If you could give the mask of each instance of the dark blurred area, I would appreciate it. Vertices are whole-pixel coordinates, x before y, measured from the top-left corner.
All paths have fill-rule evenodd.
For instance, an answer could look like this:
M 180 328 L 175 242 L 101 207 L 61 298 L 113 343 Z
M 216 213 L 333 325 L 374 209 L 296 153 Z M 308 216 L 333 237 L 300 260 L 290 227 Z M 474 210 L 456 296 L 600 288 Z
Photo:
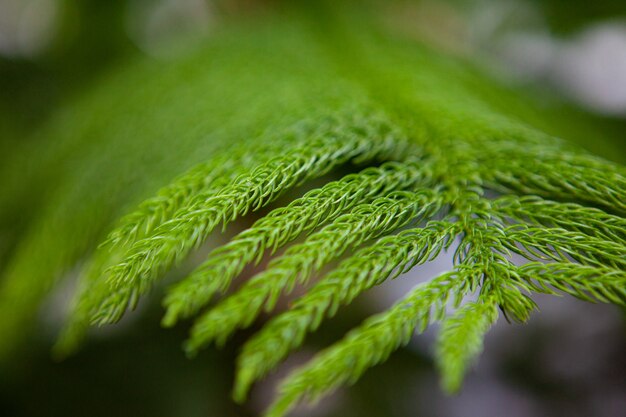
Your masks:
M 387 364 L 372 369 L 354 386 L 337 393 L 314 409 L 299 409 L 293 416 L 434 416 L 529 417 L 576 416 L 619 417 L 626 414 L 626 322 L 619 308 L 551 297 L 537 300 L 541 309 L 527 325 L 509 324 L 502 320 L 487 337 L 484 354 L 465 382 L 465 388 L 457 397 L 446 397 L 440 390 L 432 362 L 433 328 L 391 357 Z M 445 50 L 477 61 L 502 80 L 550 98 L 553 113 L 593 121 L 605 140 L 586 141 L 588 131 L 575 124 L 563 123 L 562 135 L 605 157 L 622 162 L 626 160 L 626 3 L 622 0 L 587 1 L 575 0 L 521 0 L 437 1 L 392 1 L 381 6 L 394 28 Z M 175 59 L 236 15 L 259 16 L 274 5 L 272 1 L 146 0 L 0 0 L 0 164 L 7 155 L 3 150 L 25 140 L 38 140 L 30 134 L 58 109 L 122 63 L 144 54 L 164 61 Z M 238 346 L 256 329 L 241 333 L 221 350 L 212 348 L 190 361 L 179 348 L 188 330 L 184 325 L 169 331 L 158 326 L 162 313 L 157 297 L 115 328 L 98 332 L 77 355 L 58 363 L 51 360 L 50 345 L 60 324 L 54 317 L 55 304 L 67 301 L 61 288 L 45 310 L 51 317 L 38 342 L 27 347 L 0 378 L 0 416 L 256 416 L 267 405 L 277 374 L 255 388 L 250 403 L 238 407 L 229 398 Z M 331 320 L 283 368 L 290 368 L 319 348 L 337 339 L 366 316 L 387 306 L 418 279 L 410 278 L 383 286 Z M 450 259 L 440 259 L 432 266 L 433 272 Z

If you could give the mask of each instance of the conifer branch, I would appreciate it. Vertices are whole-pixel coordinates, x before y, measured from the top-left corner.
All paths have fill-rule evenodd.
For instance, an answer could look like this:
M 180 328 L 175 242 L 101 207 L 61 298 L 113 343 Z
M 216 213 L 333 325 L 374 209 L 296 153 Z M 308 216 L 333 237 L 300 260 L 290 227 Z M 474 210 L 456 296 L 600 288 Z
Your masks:
M 373 143 L 368 136 L 362 137 L 353 132 L 323 136 L 302 146 L 293 148 L 288 156 L 275 158 L 240 177 L 216 194 L 179 214 L 156 229 L 153 235 L 136 242 L 127 253 L 125 260 L 110 268 L 108 280 L 114 289 L 113 294 L 103 302 L 96 316 L 92 318 L 93 322 L 101 324 L 118 321 L 130 302 L 149 289 L 158 276 L 185 257 L 190 251 L 198 246 L 219 223 L 225 225 L 251 210 L 255 210 L 272 201 L 288 189 L 304 181 L 324 174 L 334 167 L 350 160 L 390 159 L 394 154 L 402 153 L 406 146 L 405 142 L 389 136 L 379 129 L 366 133 L 381 138 Z
M 289 310 L 279 315 L 266 324 L 261 331 L 254 336 L 245 344 L 238 361 L 238 370 L 234 394 L 236 399 L 243 400 L 250 384 L 273 368 L 291 351 L 301 344 L 307 332 L 314 330 L 320 325 L 324 317 L 330 317 L 335 314 L 340 305 L 348 304 L 364 291 L 388 279 L 392 279 L 415 266 L 433 259 L 444 249 L 451 244 L 457 227 L 454 223 L 442 222 L 429 222 L 424 228 L 413 229 L 383 238 L 371 246 L 360 250 L 316 284 L 303 296 L 295 301 Z
M 304 399 L 310 402 L 334 390 L 345 383 L 354 383 L 368 368 L 384 361 L 395 350 L 408 342 L 415 331 L 422 332 L 433 321 L 443 317 L 447 298 L 461 279 L 453 273 L 447 273 L 427 283 L 418 286 L 401 301 L 384 313 L 371 317 L 360 326 L 349 333 L 340 341 L 318 354 L 306 364 L 292 373 L 280 384 L 278 397 L 266 412 L 265 417 L 282 417 L 299 402 Z
M 563 199 L 574 202 L 581 201 L 597 205 L 622 216 L 626 214 L 626 195 L 619 190 L 626 189 L 626 174 L 623 169 L 607 164 L 601 166 L 595 159 L 591 159 L 593 166 L 588 166 L 587 159 L 581 158 L 562 156 L 560 160 L 537 158 L 537 154 L 523 155 L 505 163 L 487 164 L 482 174 L 487 186 L 503 192 L 512 192 L 523 195 L 537 195 L 548 198 L 557 199 Z
M 289 248 L 283 256 L 271 262 L 266 271 L 248 281 L 241 290 L 197 320 L 186 346 L 188 352 L 192 353 L 215 338 L 220 345 L 236 328 L 248 326 L 258 315 L 262 306 L 268 311 L 273 309 L 281 292 L 290 292 L 296 284 L 305 284 L 315 271 L 319 271 L 328 262 L 341 256 L 348 248 L 357 246 L 369 240 L 394 231 L 412 221 L 417 221 L 431 215 L 441 207 L 440 199 L 427 190 L 416 193 L 404 192 L 396 192 L 376 200 L 372 203 L 359 206 L 351 212 L 343 216 L 310 237 L 303 243 Z
M 168 326 L 174 324 L 179 315 L 187 317 L 195 313 L 210 300 L 217 291 L 223 292 L 248 263 L 254 261 L 258 263 L 266 250 L 273 253 L 279 248 L 303 234 L 309 233 L 321 225 L 331 222 L 338 216 L 345 213 L 357 204 L 366 202 L 377 196 L 387 195 L 391 190 L 405 189 L 421 183 L 427 184 L 427 161 L 411 164 L 386 163 L 379 168 L 368 168 L 359 174 L 349 175 L 338 181 L 332 182 L 319 189 L 315 189 L 285 207 L 274 210 L 234 238 L 227 244 L 218 248 L 210 254 L 208 259 L 187 278 L 173 288 L 165 299 L 167 312 L 163 322 Z
M 560 261 L 568 261 L 572 259 L 580 263 L 587 265 L 601 266 L 606 265 L 618 269 L 626 267 L 625 249 L 624 245 L 586 235 L 582 233 L 558 228 L 550 228 L 534 227 L 520 224 L 508 227 L 504 231 L 507 237 L 505 244 L 507 248 L 531 260 Z
M 353 33 L 352 19 L 379 33 L 373 17 L 363 13 L 326 16 L 327 31 L 312 30 L 318 23 L 302 9 L 266 27 L 224 28 L 225 34 L 215 34 L 212 45 L 162 69 L 129 68 L 56 116 L 39 134 L 47 140 L 34 141 L 2 172 L 7 176 L 19 171 L 18 178 L 1 179 L 0 234 L 3 238 L 0 295 L 0 361 L 19 343 L 30 319 L 33 323 L 43 299 L 72 268 L 82 270 L 79 290 L 56 351 L 66 354 L 77 346 L 90 325 L 117 322 L 139 299 L 216 230 L 268 204 L 309 180 L 366 164 L 373 166 L 332 181 L 269 213 L 210 254 L 204 263 L 166 293 L 164 326 L 195 315 L 217 295 L 226 291 L 247 266 L 285 249 L 231 295 L 195 318 L 186 348 L 191 354 L 211 342 L 222 343 L 236 330 L 250 325 L 263 310 L 272 311 L 279 297 L 301 284 L 305 291 L 286 311 L 272 318 L 244 346 L 238 361 L 234 397 L 242 402 L 252 383 L 273 369 L 328 317 L 369 289 L 455 248 L 452 270 L 415 289 L 388 311 L 373 317 L 288 377 L 268 415 L 281 417 L 299 401 L 315 399 L 345 383 L 351 383 L 433 321 L 445 320 L 436 351 L 444 389 L 457 391 L 468 366 L 482 349 L 482 338 L 501 310 L 505 318 L 524 323 L 535 309 L 534 293 L 565 294 L 587 301 L 626 306 L 626 169 L 536 129 L 519 101 L 466 63 L 390 37 Z M 159 192 L 119 219 L 126 209 L 161 187 Z M 449 302 L 458 310 L 446 319 L 445 307 Z M 521 255 L 530 263 L 514 265 L 512 256 Z M 132 91 L 138 80 L 145 81 L 145 91 Z M 470 293 L 478 300 L 461 305 Z M 153 103 L 166 90 L 172 94 Z M 118 100 L 128 93 L 129 103 Z
M 586 234 L 601 239 L 609 240 L 615 243 L 626 245 L 626 219 L 606 213 L 601 210 L 584 206 L 574 203 L 564 203 L 547 200 L 534 196 L 507 196 L 498 199 L 493 206 L 496 215 L 507 217 L 517 223 L 531 222 L 538 226 L 557 227 Z
M 626 306 L 626 270 L 607 267 L 590 266 L 564 262 L 548 263 L 534 262 L 522 265 L 512 277 L 519 286 L 529 291 L 557 295 L 561 292 L 571 295 L 585 301 L 610 303 Z

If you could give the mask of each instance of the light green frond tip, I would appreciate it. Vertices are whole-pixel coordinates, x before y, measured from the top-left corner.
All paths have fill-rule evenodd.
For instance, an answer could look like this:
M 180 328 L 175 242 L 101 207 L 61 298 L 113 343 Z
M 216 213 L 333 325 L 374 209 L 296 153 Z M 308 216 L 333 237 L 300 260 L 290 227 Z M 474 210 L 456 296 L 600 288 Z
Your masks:
M 448 393 L 456 393 L 460 388 L 467 368 L 483 349 L 483 338 L 498 316 L 497 304 L 494 297 L 485 297 L 477 302 L 469 302 L 462 307 L 453 315 L 443 321 L 437 344 L 436 357 L 438 367 L 441 373 L 441 385 Z

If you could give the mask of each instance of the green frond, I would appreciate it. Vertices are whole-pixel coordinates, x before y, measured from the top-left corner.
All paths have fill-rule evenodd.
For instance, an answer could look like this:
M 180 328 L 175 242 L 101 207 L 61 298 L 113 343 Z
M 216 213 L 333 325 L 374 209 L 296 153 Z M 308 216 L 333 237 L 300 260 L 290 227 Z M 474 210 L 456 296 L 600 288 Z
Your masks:
M 621 190 L 626 189 L 626 173 L 622 167 L 607 163 L 602 165 L 593 158 L 580 158 L 572 156 L 568 159 L 566 154 L 554 159 L 546 157 L 538 158 L 536 152 L 527 156 L 523 154 L 511 161 L 507 161 L 503 158 L 492 165 L 487 162 L 483 175 L 486 184 L 496 190 L 507 193 L 511 192 L 524 195 L 538 195 L 543 197 L 576 202 L 580 201 L 593 204 L 623 216 L 626 212 L 626 196 Z M 593 161 L 593 166 L 588 166 L 588 159 Z
M 405 141 L 390 134 L 384 126 L 366 126 L 343 126 L 347 131 L 329 131 L 325 129 L 306 143 L 291 149 L 288 156 L 277 157 L 241 176 L 215 194 L 189 207 L 181 209 L 175 217 L 156 228 L 153 234 L 133 244 L 122 262 L 110 268 L 108 280 L 114 289 L 113 295 L 104 301 L 93 321 L 101 324 L 115 322 L 121 317 L 131 299 L 135 298 L 149 289 L 157 277 L 179 261 L 205 240 L 209 233 L 220 223 L 225 225 L 252 210 L 256 210 L 274 200 L 287 190 L 307 180 L 321 176 L 333 168 L 351 160 L 360 161 L 392 159 L 393 155 L 401 154 L 407 146 Z M 373 143 L 369 137 L 381 138 Z
M 111 291 L 110 285 L 100 276 L 110 260 L 120 256 L 119 252 L 112 254 L 101 250 L 96 252 L 89 262 L 84 267 L 70 305 L 70 312 L 53 348 L 53 355 L 58 359 L 62 359 L 76 352 L 85 339 L 87 335 L 95 309 Z
M 461 205 L 462 210 L 460 217 L 464 232 L 461 241 L 454 254 L 454 262 L 457 271 L 465 277 L 465 282 L 462 290 L 457 294 L 456 305 L 460 303 L 460 297 L 475 291 L 479 286 L 481 291 L 481 297 L 495 300 L 507 319 L 511 317 L 519 322 L 525 322 L 536 307 L 533 301 L 511 284 L 511 275 L 514 270 L 514 266 L 509 259 L 510 253 L 507 244 L 509 238 L 500 216 L 493 216 L 493 207 L 507 197 L 491 201 L 475 193 L 467 196 L 465 204 Z M 460 385 L 462 373 L 455 375 Z M 449 385 L 444 382 L 444 386 L 451 387 L 455 384 Z
M 267 417 L 282 417 L 299 402 L 304 399 L 311 401 L 334 390 L 343 384 L 355 382 L 366 369 L 386 360 L 392 352 L 409 341 L 415 331 L 421 332 L 434 320 L 443 316 L 447 298 L 460 279 L 452 274 L 447 273 L 425 284 L 418 286 L 401 301 L 384 313 L 371 317 L 360 326 L 349 333 L 340 341 L 318 354 L 305 365 L 292 373 L 280 384 L 278 397 L 266 412 Z
M 619 269 L 626 268 L 625 245 L 590 236 L 579 232 L 566 230 L 558 228 L 546 228 L 523 225 L 516 225 L 505 228 L 506 239 L 504 243 L 507 248 L 531 260 L 560 261 L 568 261 L 572 258 L 577 262 L 587 265 L 600 266 L 607 265 Z
M 537 305 L 532 298 L 522 292 L 520 288 L 524 289 L 524 287 L 514 285 L 516 272 L 507 268 L 505 276 L 507 277 L 506 281 L 501 281 L 493 293 L 503 314 L 507 321 L 513 320 L 518 323 L 523 323 L 527 322 L 533 312 L 538 309 Z
M 542 225 L 548 227 L 557 227 L 586 234 L 601 239 L 609 240 L 619 244 L 626 244 L 626 219 L 606 213 L 599 209 L 587 207 L 578 204 L 557 202 L 543 199 L 536 196 L 505 196 L 494 202 L 493 207 L 496 214 L 500 216 L 505 216 L 515 222 L 531 222 L 536 225 Z
M 121 219 L 118 225 L 103 243 L 101 247 L 121 246 L 134 241 L 140 236 L 145 236 L 151 233 L 156 226 L 170 219 L 182 207 L 188 206 L 191 200 L 197 199 L 200 194 L 204 195 L 218 192 L 238 175 L 245 173 L 245 168 L 262 159 L 265 152 L 273 156 L 278 149 L 273 148 L 269 151 L 264 152 L 258 148 L 253 153 L 246 148 L 239 148 L 232 152 L 224 152 L 208 162 L 196 166 L 157 192 L 156 196 L 146 200 L 139 205 L 136 210 L 128 214 Z
M 467 60 L 450 57 L 393 34 L 371 13 L 329 3 L 311 17 L 308 6 L 297 3 L 253 22 L 240 22 L 218 30 L 204 46 L 186 56 L 158 63 L 147 58 L 103 78 L 93 90 L 75 99 L 8 155 L 0 168 L 0 362 L 19 347 L 45 299 L 60 283 L 78 275 L 78 289 L 56 350 L 60 355 L 74 351 L 91 326 L 116 322 L 171 271 L 171 279 L 182 278 L 178 267 L 216 231 L 287 196 L 299 186 L 317 187 L 262 216 L 228 242 L 215 248 L 193 272 L 165 291 L 163 326 L 171 326 L 184 317 L 196 319 L 184 348 L 191 354 L 212 342 L 223 344 L 236 330 L 250 326 L 263 311 L 272 312 L 281 296 L 300 286 L 304 292 L 246 342 L 238 359 L 234 397 L 241 402 L 254 382 L 274 369 L 330 316 L 368 290 L 448 251 L 453 253 L 451 270 L 416 288 L 390 309 L 369 319 L 288 377 L 268 415 L 281 417 L 299 401 L 315 399 L 357 378 L 434 321 L 444 320 L 436 350 L 444 390 L 458 391 L 469 363 L 480 353 L 484 336 L 501 311 L 507 320 L 526 322 L 535 308 L 534 293 L 565 294 L 587 301 L 626 306 L 626 169 L 552 135 L 560 131 L 547 108 L 529 104 L 523 94 L 498 85 Z M 274 255 L 265 267 L 213 306 L 213 298 L 226 293 L 246 268 Z M 311 181 L 333 176 L 324 186 Z M 516 264 L 518 254 L 530 262 Z M 457 310 L 446 317 L 448 305 Z
M 285 148 L 291 148 L 300 141 L 305 147 L 308 138 L 326 134 L 332 135 L 332 129 L 342 131 L 338 127 L 347 122 L 335 116 L 314 124 L 306 120 L 298 123 L 282 132 L 271 132 L 263 134 L 257 140 L 234 147 L 230 146 L 216 152 L 216 156 L 209 161 L 199 164 L 157 192 L 156 196 L 141 203 L 137 209 L 121 219 L 118 226 L 111 233 L 103 245 L 118 246 L 133 242 L 140 236 L 148 235 L 157 226 L 175 217 L 178 210 L 200 204 L 213 196 L 237 177 L 248 173 L 254 168 L 273 159 Z M 358 120 L 353 120 L 355 129 L 376 128 L 371 126 L 359 125 Z M 368 117 L 369 122 L 374 121 L 376 116 Z
M 607 267 L 599 267 L 583 265 L 572 263 L 546 263 L 532 262 L 520 267 L 514 277 L 519 280 L 523 287 L 536 292 L 551 294 L 566 293 L 585 301 L 611 303 L 624 306 L 626 302 L 626 270 Z
M 242 289 L 196 321 L 189 340 L 186 345 L 189 352 L 194 352 L 201 346 L 215 339 L 221 344 L 236 328 L 249 326 L 255 318 L 264 304 L 267 311 L 272 310 L 281 292 L 290 292 L 296 284 L 305 284 L 313 274 L 330 261 L 339 257 L 348 249 L 359 245 L 369 240 L 394 231 L 412 221 L 418 221 L 435 213 L 441 206 L 441 200 L 428 190 L 415 193 L 407 192 L 395 192 L 386 197 L 380 197 L 370 204 L 361 205 L 311 236 L 303 243 L 289 248 L 284 255 L 270 263 L 265 271 L 247 282 Z
M 286 206 L 274 210 L 225 245 L 220 247 L 210 254 L 208 259 L 187 278 L 171 290 L 165 300 L 167 312 L 163 321 L 167 325 L 173 325 L 179 315 L 187 317 L 193 314 L 210 300 L 217 291 L 224 291 L 229 285 L 232 279 L 238 275 L 248 263 L 254 261 L 258 263 L 266 250 L 275 251 L 304 233 L 309 233 L 320 226 L 333 221 L 336 217 L 347 212 L 354 206 L 368 201 L 377 196 L 383 196 L 393 190 L 410 188 L 422 183 L 427 184 L 427 161 L 405 164 L 387 163 L 378 168 L 369 168 L 358 174 L 349 175 L 310 192 Z
M 469 363 L 479 355 L 483 348 L 483 337 L 498 317 L 497 303 L 494 297 L 488 295 L 480 298 L 477 302 L 469 302 L 456 311 L 454 315 L 448 317 L 443 321 L 437 344 L 437 352 L 436 357 L 442 380 L 441 384 L 446 391 L 452 393 L 458 391 Z
M 264 375 L 282 361 L 286 355 L 302 343 L 307 332 L 315 330 L 324 318 L 333 316 L 341 305 L 349 303 L 366 290 L 389 279 L 397 276 L 415 266 L 433 259 L 452 243 L 456 228 L 456 224 L 444 222 L 430 222 L 424 228 L 407 230 L 396 235 L 383 238 L 371 246 L 358 251 L 312 287 L 305 295 L 293 302 L 289 310 L 270 320 L 259 333 L 252 337 L 244 346 L 238 361 L 238 369 L 234 397 L 242 401 L 251 383 Z

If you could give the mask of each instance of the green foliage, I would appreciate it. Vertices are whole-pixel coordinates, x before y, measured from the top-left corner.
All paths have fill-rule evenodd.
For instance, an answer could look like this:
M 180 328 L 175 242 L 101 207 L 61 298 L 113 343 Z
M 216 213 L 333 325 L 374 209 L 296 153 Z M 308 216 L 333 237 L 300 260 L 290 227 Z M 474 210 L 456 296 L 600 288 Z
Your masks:
M 466 367 L 469 361 L 481 352 L 484 336 L 498 316 L 497 309 L 497 303 L 493 297 L 487 297 L 482 303 L 472 302 L 467 303 L 452 316 L 445 319 L 441 330 L 437 348 L 437 358 L 439 367 L 443 377 L 442 386 L 449 392 L 454 392 L 460 388 Z
M 245 264 L 254 260 L 257 264 L 268 247 L 272 252 L 305 232 L 311 232 L 321 225 L 332 221 L 341 213 L 353 207 L 360 202 L 365 202 L 377 195 L 385 195 L 389 190 L 402 189 L 424 180 L 419 169 L 412 164 L 387 163 L 380 168 L 369 168 L 358 174 L 345 176 L 342 180 L 332 182 L 321 188 L 312 191 L 283 208 L 278 208 L 262 218 L 227 244 L 216 249 L 209 257 L 191 276 L 170 292 L 166 300 L 168 311 L 165 318 L 166 325 L 173 325 L 181 309 L 186 309 L 183 316 L 189 316 L 197 311 L 199 307 L 208 302 L 217 290 L 224 291 L 232 279 L 240 273 Z M 326 238 L 322 234 L 321 244 Z
M 417 265 L 433 259 L 445 247 L 451 243 L 450 236 L 453 225 L 438 222 L 428 225 L 422 230 L 412 230 L 384 238 L 369 247 L 362 249 L 317 283 L 303 296 L 294 302 L 289 310 L 274 318 L 244 346 L 238 364 L 238 377 L 235 389 L 235 398 L 242 399 L 250 384 L 278 364 L 290 352 L 302 343 L 307 332 L 314 330 L 319 326 L 324 317 L 334 315 L 342 304 L 346 304 L 352 301 L 362 292 Z
M 382 197 L 370 204 L 361 205 L 309 237 L 304 243 L 292 246 L 280 257 L 272 261 L 263 273 L 259 274 L 247 282 L 245 286 L 221 305 L 213 309 L 204 317 L 198 320 L 192 331 L 192 336 L 188 344 L 188 350 L 192 351 L 218 335 L 221 341 L 240 325 L 249 325 L 256 317 L 263 304 L 268 311 L 274 307 L 281 291 L 291 291 L 296 284 L 304 285 L 313 274 L 334 258 L 340 257 L 348 248 L 358 246 L 366 241 L 397 229 L 410 221 L 431 213 L 438 208 L 436 202 L 431 201 L 422 194 L 393 193 L 388 197 Z
M 428 283 L 417 287 L 406 298 L 384 313 L 370 318 L 359 327 L 350 332 L 344 339 L 319 354 L 306 365 L 293 373 L 281 384 L 279 399 L 269 408 L 267 416 L 282 416 L 306 395 L 311 401 L 343 384 L 356 381 L 366 369 L 385 360 L 395 349 L 409 341 L 415 330 L 423 331 L 433 319 L 443 317 L 445 304 L 450 291 L 454 289 L 458 277 L 451 274 L 445 274 Z
M 72 270 L 80 276 L 77 295 L 56 349 L 61 356 L 77 348 L 91 324 L 115 323 L 151 289 L 169 275 L 181 279 L 179 267 L 215 230 L 274 203 L 298 186 L 348 166 L 358 171 L 312 190 L 282 207 L 274 207 L 227 243 L 212 250 L 205 261 L 165 292 L 165 327 L 198 314 L 185 347 L 193 354 L 211 342 L 222 343 L 238 329 L 247 327 L 297 286 L 304 291 L 245 344 L 238 361 L 234 397 L 243 402 L 251 385 L 276 367 L 328 318 L 369 289 L 436 258 L 441 253 L 454 251 L 454 269 L 420 286 L 387 311 L 370 318 L 287 377 L 267 415 L 282 416 L 301 400 L 313 400 L 359 377 L 368 368 L 379 363 L 434 321 L 444 321 L 436 351 L 445 390 L 458 390 L 467 367 L 482 349 L 482 339 L 501 311 L 508 318 L 524 323 L 535 308 L 532 293 L 569 294 L 584 300 L 626 305 L 626 168 L 593 155 L 543 131 L 550 122 L 466 62 L 444 57 L 416 43 L 379 34 L 385 30 L 372 16 L 326 10 L 313 18 L 304 10 L 286 10 L 257 23 L 234 23 L 190 56 L 155 67 L 154 62 L 140 62 L 102 81 L 100 86 L 60 112 L 48 125 L 2 160 L 1 232 L 12 244 L 0 246 L 0 259 L 8 259 L 0 271 L 0 358 L 4 359 L 21 344 L 46 295 Z M 211 307 L 211 301 L 228 290 L 245 269 L 280 251 L 263 269 Z M 526 264 L 513 263 L 513 254 L 527 260 Z M 367 30 L 351 32 L 354 24 L 364 25 Z M 458 309 L 448 317 L 446 307 Z

